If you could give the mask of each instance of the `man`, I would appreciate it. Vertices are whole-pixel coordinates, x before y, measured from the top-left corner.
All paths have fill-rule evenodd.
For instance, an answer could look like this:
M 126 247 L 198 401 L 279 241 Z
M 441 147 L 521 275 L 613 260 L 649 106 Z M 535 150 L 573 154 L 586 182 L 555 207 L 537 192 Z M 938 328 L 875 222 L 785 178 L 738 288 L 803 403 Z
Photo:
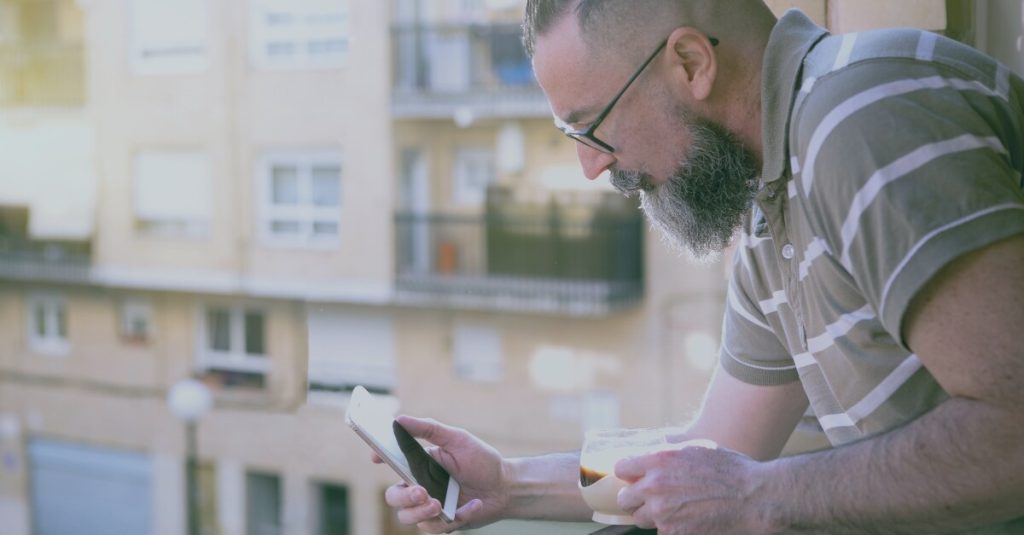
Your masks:
M 740 234 L 729 291 L 720 362 L 700 413 L 686 435 L 715 440 L 721 449 L 692 448 L 623 460 L 615 473 L 630 483 L 618 501 L 643 526 L 663 534 L 874 533 L 1024 533 L 1024 345 L 1018 338 L 1024 319 L 1024 82 L 984 55 L 925 31 L 897 30 L 831 37 L 796 11 L 777 21 L 761 0 L 529 0 L 524 39 L 559 128 L 575 139 L 584 174 L 592 180 L 607 171 L 620 191 L 639 194 L 643 209 L 667 237 L 701 257 L 716 253 Z M 435 454 L 461 484 L 464 498 L 453 525 L 435 519 L 440 506 L 419 487 L 393 486 L 385 495 L 402 520 L 432 533 L 483 525 L 504 518 L 586 520 L 590 513 L 577 491 L 577 454 L 507 460 L 467 432 L 425 419 L 399 418 L 412 433 L 436 445 Z M 832 449 L 779 459 L 780 449 L 809 405 L 833 445 Z

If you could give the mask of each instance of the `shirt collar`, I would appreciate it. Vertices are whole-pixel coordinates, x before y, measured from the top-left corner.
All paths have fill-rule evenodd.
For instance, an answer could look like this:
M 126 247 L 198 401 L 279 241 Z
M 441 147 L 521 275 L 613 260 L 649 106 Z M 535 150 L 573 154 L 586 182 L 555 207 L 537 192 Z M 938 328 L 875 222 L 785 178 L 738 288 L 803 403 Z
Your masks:
M 774 182 L 783 176 L 786 167 L 787 151 L 788 123 L 804 57 L 819 40 L 829 33 L 814 23 L 799 10 L 790 10 L 783 15 L 771 33 L 764 57 L 763 67 L 762 106 L 763 122 L 762 129 L 764 154 L 763 159 L 762 178 L 765 183 Z

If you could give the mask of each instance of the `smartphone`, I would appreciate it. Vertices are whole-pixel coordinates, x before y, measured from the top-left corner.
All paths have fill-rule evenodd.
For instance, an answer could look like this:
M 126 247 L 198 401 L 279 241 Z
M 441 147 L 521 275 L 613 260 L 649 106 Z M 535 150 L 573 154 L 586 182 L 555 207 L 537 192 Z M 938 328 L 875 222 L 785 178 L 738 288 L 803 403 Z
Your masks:
M 441 517 L 447 522 L 453 522 L 460 492 L 459 484 L 393 417 L 388 408 L 375 398 L 363 386 L 357 386 L 353 391 L 346 413 L 346 422 L 406 483 L 423 486 L 430 496 L 438 500 L 442 505 Z

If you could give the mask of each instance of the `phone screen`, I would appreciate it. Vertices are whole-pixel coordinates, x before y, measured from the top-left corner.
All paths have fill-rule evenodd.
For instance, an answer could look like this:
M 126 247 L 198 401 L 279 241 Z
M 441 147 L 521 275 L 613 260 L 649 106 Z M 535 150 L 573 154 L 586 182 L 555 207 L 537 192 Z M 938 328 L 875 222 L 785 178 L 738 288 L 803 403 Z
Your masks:
M 398 421 L 393 421 L 393 429 L 396 440 L 407 461 L 413 475 L 417 482 L 426 489 L 429 495 L 444 504 L 448 490 L 450 476 L 444 468 L 432 457 L 427 453 L 419 442 L 413 437 L 408 432 Z

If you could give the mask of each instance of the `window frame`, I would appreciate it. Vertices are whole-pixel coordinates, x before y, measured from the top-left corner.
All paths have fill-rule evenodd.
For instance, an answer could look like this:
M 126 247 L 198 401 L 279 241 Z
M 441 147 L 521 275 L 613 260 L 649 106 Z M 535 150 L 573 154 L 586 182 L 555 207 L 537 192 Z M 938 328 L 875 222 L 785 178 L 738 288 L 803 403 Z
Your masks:
M 27 319 L 26 324 L 29 347 L 35 353 L 52 356 L 67 356 L 70 352 L 70 336 L 68 307 L 66 295 L 54 293 L 31 293 L 26 300 L 26 309 Z M 36 321 L 36 314 L 37 306 L 42 306 L 44 310 L 43 336 L 38 335 L 38 325 Z M 61 338 L 59 314 L 63 312 L 64 330 L 63 336 Z
M 197 306 L 197 340 L 196 361 L 199 368 L 203 370 L 212 369 L 264 375 L 270 371 L 269 330 L 269 315 L 265 308 L 256 305 L 244 304 L 229 304 L 214 302 L 209 302 Z M 215 309 L 227 310 L 229 321 L 228 342 L 229 348 L 227 352 L 210 349 L 208 313 Z M 246 336 L 245 327 L 245 317 L 246 313 L 259 313 L 263 319 L 263 354 L 251 354 L 246 352 L 245 347 Z
M 293 0 L 249 0 L 249 54 L 252 65 L 259 69 L 275 70 L 282 69 L 310 69 L 319 70 L 343 68 L 348 65 L 352 46 L 352 2 L 345 0 L 330 2 L 319 0 L 303 0 L 298 7 Z M 307 22 L 300 22 L 288 28 L 272 28 L 266 20 L 270 11 L 289 10 L 292 17 L 308 18 L 317 15 L 329 17 L 333 16 L 343 19 L 345 26 L 339 33 L 332 33 L 331 28 L 318 27 Z M 317 57 L 310 52 L 310 44 L 317 41 L 344 41 L 344 51 Z M 274 42 L 291 43 L 300 52 L 284 57 L 276 57 L 268 53 L 268 46 Z M 337 8 L 333 11 L 326 8 L 333 5 Z
M 151 302 L 147 299 L 139 297 L 129 297 L 121 300 L 118 309 L 118 331 L 123 341 L 132 343 L 147 344 L 153 340 L 156 331 L 154 321 L 154 310 Z M 138 315 L 142 315 L 145 320 L 145 332 L 140 335 L 132 332 L 131 320 Z
M 354 386 L 361 384 L 380 398 L 393 401 L 397 405 L 397 398 L 392 397 L 397 385 L 398 360 L 394 319 L 388 315 L 363 313 L 347 310 L 315 310 L 308 305 L 305 314 L 307 329 L 308 360 L 306 373 L 308 401 L 326 404 L 346 404 Z M 374 347 L 362 346 L 360 336 L 348 336 L 357 331 L 371 334 L 371 339 L 384 341 Z M 328 324 L 337 326 L 329 330 L 331 336 L 324 339 L 325 328 Z M 320 349 L 326 346 L 338 348 L 325 355 Z
M 147 58 L 147 53 L 162 48 L 146 42 L 146 33 L 143 28 L 138 28 L 137 10 L 142 9 L 141 5 L 155 0 L 131 0 L 128 12 L 128 37 L 131 72 L 140 75 L 178 75 L 203 73 L 209 69 L 211 40 L 210 36 L 211 6 L 209 0 L 193 0 L 202 12 L 202 20 L 192 22 L 202 25 L 202 36 L 200 42 L 196 43 L 198 50 L 196 54 L 161 56 L 154 58 Z M 167 50 L 166 46 L 162 49 Z
M 139 235 L 147 237 L 190 240 L 204 240 L 210 236 L 213 223 L 214 187 L 213 163 L 210 152 L 204 149 L 186 148 L 154 148 L 136 150 L 132 157 L 132 219 L 134 228 Z M 187 165 L 195 165 L 204 172 L 206 176 L 196 176 L 196 185 L 206 188 L 205 206 L 200 207 L 203 213 L 194 218 L 184 217 L 147 217 L 146 211 L 141 205 L 148 204 L 142 201 L 148 197 L 141 191 L 147 180 L 155 180 L 162 177 L 142 173 L 147 157 L 166 158 L 185 158 L 194 160 Z
M 257 234 L 261 244 L 273 247 L 313 249 L 336 249 L 341 245 L 345 166 L 342 152 L 335 150 L 309 150 L 305 151 L 278 151 L 267 153 L 260 157 L 257 172 L 258 207 L 256 220 Z M 313 202 L 313 169 L 318 166 L 338 166 L 338 197 L 336 205 L 318 207 Z M 298 180 L 298 203 L 293 206 L 281 205 L 274 202 L 274 168 L 278 166 L 294 166 Z M 294 234 L 275 234 L 271 227 L 274 221 L 296 221 L 299 225 L 299 232 Z M 337 231 L 334 235 L 317 236 L 314 231 L 315 223 L 330 223 L 336 225 Z

